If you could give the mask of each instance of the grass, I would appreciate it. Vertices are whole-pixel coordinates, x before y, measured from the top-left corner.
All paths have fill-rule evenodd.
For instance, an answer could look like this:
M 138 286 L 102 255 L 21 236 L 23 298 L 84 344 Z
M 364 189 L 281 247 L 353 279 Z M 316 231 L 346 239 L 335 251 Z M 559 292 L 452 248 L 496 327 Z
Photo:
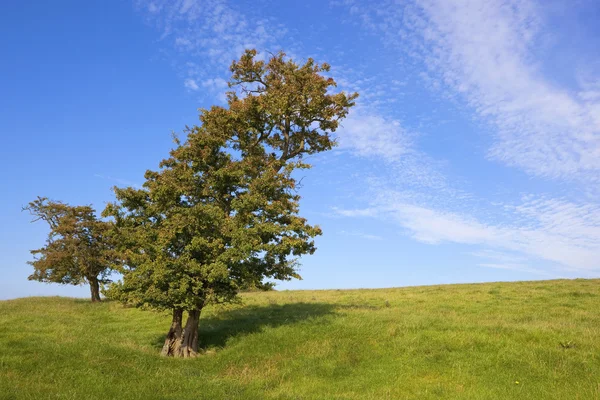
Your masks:
M 115 303 L 92 304 L 84 300 L 65 298 L 27 298 L 0 302 L 0 399 L 416 399 L 600 399 L 600 280 L 553 281 L 454 285 L 371 290 L 288 291 L 244 294 L 243 305 L 206 309 L 201 318 L 201 337 L 204 355 L 194 360 L 165 359 L 158 354 L 170 322 L 167 314 L 125 308 Z

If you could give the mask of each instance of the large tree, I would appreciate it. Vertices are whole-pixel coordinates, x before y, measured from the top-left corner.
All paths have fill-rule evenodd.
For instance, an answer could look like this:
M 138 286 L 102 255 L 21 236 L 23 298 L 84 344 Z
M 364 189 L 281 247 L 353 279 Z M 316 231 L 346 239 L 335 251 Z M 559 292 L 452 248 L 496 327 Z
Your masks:
M 23 208 L 35 216 L 34 221 L 43 220 L 49 224 L 50 230 L 44 247 L 30 252 L 34 255 L 34 260 L 28 263 L 34 267 L 34 272 L 27 278 L 31 280 L 76 285 L 86 283 L 90 284 L 91 298 L 93 302 L 100 301 L 100 284 L 110 282 L 107 278 L 110 271 L 117 261 L 110 236 L 112 224 L 98 219 L 95 214 L 95 210 L 90 206 L 71 206 L 62 202 L 52 201 L 44 197 L 39 197 Z
M 315 252 L 313 238 L 322 232 L 299 215 L 299 197 L 292 171 L 310 166 L 302 160 L 304 155 L 330 150 L 336 144 L 331 135 L 353 105 L 358 94 L 330 93 L 335 81 L 322 75 L 330 69 L 327 64 L 317 64 L 311 59 L 300 66 L 279 52 L 266 62 L 257 60 L 255 50 L 249 50 L 231 66 L 232 75 L 226 108 L 215 106 L 200 111 L 200 125 L 188 128 L 186 141 L 175 140 L 176 146 L 161 163 L 159 171 L 146 171 L 143 188 L 115 188 L 117 201 L 108 205 L 103 215 L 113 217 L 120 241 L 125 266 L 121 269 L 123 280 L 110 286 L 108 295 L 129 304 L 172 312 L 172 323 L 162 350 L 163 356 L 192 357 L 198 353 L 198 329 L 200 312 L 207 303 L 232 301 L 242 287 L 259 286 L 264 278 L 283 280 L 297 278 L 297 257 Z M 182 318 L 185 311 L 188 317 L 184 327 Z

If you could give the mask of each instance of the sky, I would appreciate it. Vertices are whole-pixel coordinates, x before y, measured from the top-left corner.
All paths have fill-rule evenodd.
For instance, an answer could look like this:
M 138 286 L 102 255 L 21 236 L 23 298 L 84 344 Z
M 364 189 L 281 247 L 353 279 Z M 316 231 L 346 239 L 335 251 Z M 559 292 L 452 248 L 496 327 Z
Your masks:
M 340 0 L 274 1 L 193 0 L 31 1 L 0 2 L 0 156 L 3 162 L 0 188 L 0 299 L 37 295 L 88 296 L 88 288 L 29 282 L 31 250 L 42 247 L 49 229 L 41 222 L 33 223 L 22 207 L 39 195 L 74 204 L 92 204 L 99 213 L 113 197 L 112 186 L 141 186 L 145 169 L 155 169 L 173 145 L 170 135 L 198 122 L 198 108 L 223 105 L 229 66 L 247 48 L 256 48 L 262 56 L 282 50 L 299 63 L 310 57 L 329 64 L 339 90 L 359 92 L 357 104 L 336 134 L 340 145 L 334 150 L 308 158 L 314 169 L 302 172 L 301 215 L 324 230 L 314 255 L 302 257 L 301 280 L 278 283 L 277 289 L 368 288 L 473 282 L 600 277 L 600 24 L 600 4 L 595 0 L 420 0 L 386 1 Z

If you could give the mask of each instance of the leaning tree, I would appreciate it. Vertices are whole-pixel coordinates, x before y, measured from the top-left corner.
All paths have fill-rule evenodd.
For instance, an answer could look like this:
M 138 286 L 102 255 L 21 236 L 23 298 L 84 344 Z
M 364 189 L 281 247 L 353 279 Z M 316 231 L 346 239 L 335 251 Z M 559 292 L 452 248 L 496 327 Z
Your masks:
M 293 171 L 309 167 L 302 156 L 329 150 L 336 144 L 332 134 L 353 105 L 357 94 L 331 93 L 336 81 L 321 74 L 330 70 L 327 64 L 317 64 L 311 59 L 300 66 L 281 53 L 273 56 L 266 62 L 257 59 L 255 50 L 248 50 L 231 67 L 232 74 L 226 107 L 215 106 L 200 113 L 201 125 L 188 128 L 186 141 L 175 140 L 176 146 L 160 164 L 158 171 L 146 171 L 143 188 L 115 188 L 116 202 L 108 204 L 103 215 L 113 217 L 120 246 L 120 254 L 125 263 L 121 270 L 122 280 L 111 285 L 107 292 L 108 296 L 134 306 L 172 311 L 172 323 L 162 350 L 163 356 L 190 357 L 198 354 L 198 331 L 200 312 L 207 304 L 232 301 L 242 288 L 261 285 L 264 278 L 283 280 L 297 278 L 297 257 L 315 252 L 313 238 L 321 233 L 319 227 L 310 225 L 299 214 L 299 197 Z M 188 319 L 183 326 L 184 311 Z
M 34 255 L 34 260 L 28 263 L 34 267 L 34 273 L 27 278 L 31 280 L 76 285 L 86 283 L 90 284 L 91 298 L 93 302 L 100 301 L 100 284 L 109 283 L 108 276 L 112 268 L 118 262 L 111 237 L 112 223 L 100 220 L 96 217 L 94 209 L 90 206 L 71 206 L 62 202 L 52 201 L 44 197 L 39 197 L 23 208 L 35 216 L 34 221 L 43 220 L 49 224 L 50 230 L 44 247 L 30 252 Z

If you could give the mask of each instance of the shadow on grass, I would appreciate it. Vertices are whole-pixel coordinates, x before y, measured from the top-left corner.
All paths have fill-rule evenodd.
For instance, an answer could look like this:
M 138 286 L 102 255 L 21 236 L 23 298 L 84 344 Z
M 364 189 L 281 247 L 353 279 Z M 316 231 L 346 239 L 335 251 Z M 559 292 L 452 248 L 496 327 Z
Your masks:
M 291 324 L 314 318 L 321 318 L 334 313 L 335 306 L 327 303 L 294 303 L 281 305 L 273 304 L 262 306 L 248 306 L 238 309 L 226 311 L 200 319 L 199 337 L 200 341 L 200 348 L 204 350 L 216 347 L 223 347 L 230 338 L 261 331 L 265 327 L 274 327 Z M 167 335 L 163 334 L 157 338 L 154 344 L 157 348 L 161 348 Z

